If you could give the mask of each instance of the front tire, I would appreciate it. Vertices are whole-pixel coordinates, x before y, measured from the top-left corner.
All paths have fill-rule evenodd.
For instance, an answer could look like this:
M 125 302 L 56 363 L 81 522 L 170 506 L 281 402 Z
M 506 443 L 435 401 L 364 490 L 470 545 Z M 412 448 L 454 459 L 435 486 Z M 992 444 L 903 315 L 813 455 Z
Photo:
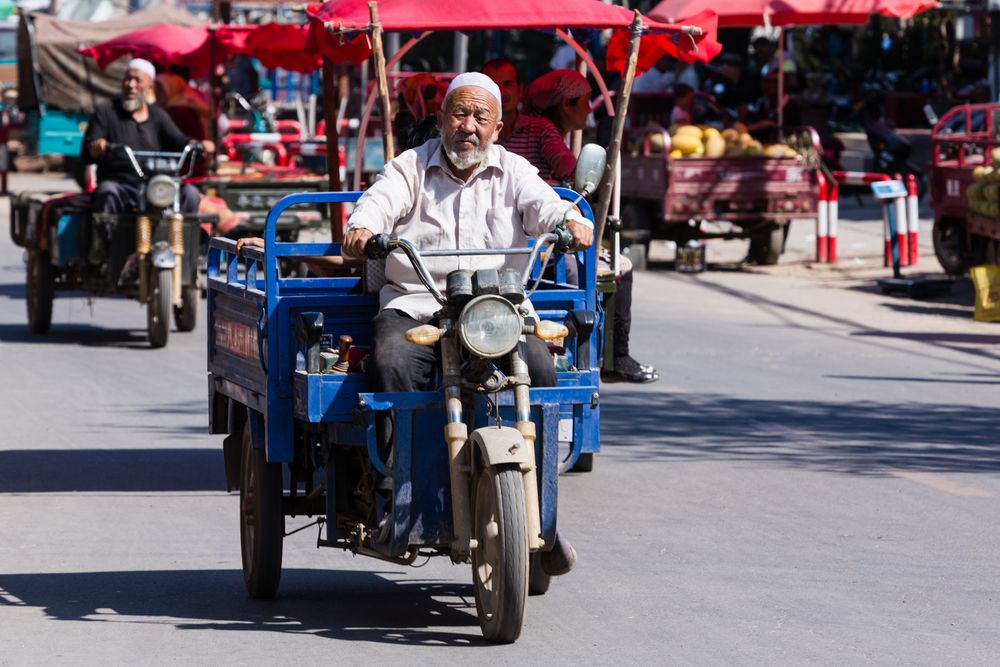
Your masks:
M 267 463 L 264 449 L 256 449 L 251 444 L 249 420 L 244 427 L 240 474 L 240 532 L 242 563 L 245 585 L 250 597 L 257 599 L 269 599 L 275 596 L 280 582 L 284 531 L 284 516 L 282 510 L 283 485 L 281 463 Z
M 34 334 L 43 334 L 49 331 L 51 324 L 54 294 L 54 279 L 51 262 L 47 253 L 31 249 L 28 253 L 26 272 L 26 301 L 29 330 Z
M 199 292 L 196 285 L 191 285 L 182 288 L 182 296 L 181 294 L 182 306 L 173 308 L 174 318 L 178 331 L 185 332 L 189 332 L 195 329 L 197 321 L 199 298 Z
M 157 273 L 156 282 L 152 293 L 147 304 L 147 324 L 149 341 L 152 348 L 161 348 L 167 344 L 169 335 L 169 320 L 171 309 L 171 297 L 172 273 L 170 269 L 159 269 Z
M 517 466 L 501 466 L 482 470 L 478 475 L 475 487 L 473 531 L 478 543 L 472 558 L 473 578 L 477 612 L 484 637 L 491 642 L 510 643 L 516 640 L 521 633 L 528 590 L 529 560 L 525 519 L 522 476 Z

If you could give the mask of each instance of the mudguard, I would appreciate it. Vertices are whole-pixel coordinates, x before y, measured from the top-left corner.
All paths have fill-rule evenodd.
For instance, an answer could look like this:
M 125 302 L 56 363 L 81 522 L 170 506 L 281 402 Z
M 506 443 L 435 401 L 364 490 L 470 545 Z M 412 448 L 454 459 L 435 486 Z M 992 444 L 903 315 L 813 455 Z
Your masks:
M 517 429 L 510 427 L 498 427 L 477 428 L 470 436 L 470 443 L 479 450 L 482 459 L 487 465 L 492 466 L 507 464 L 517 464 L 522 467 L 532 465 L 535 453 L 528 450 L 523 436 Z
M 157 247 L 152 250 L 151 259 L 153 267 L 157 269 L 173 269 L 176 265 L 176 257 L 172 249 L 168 247 Z

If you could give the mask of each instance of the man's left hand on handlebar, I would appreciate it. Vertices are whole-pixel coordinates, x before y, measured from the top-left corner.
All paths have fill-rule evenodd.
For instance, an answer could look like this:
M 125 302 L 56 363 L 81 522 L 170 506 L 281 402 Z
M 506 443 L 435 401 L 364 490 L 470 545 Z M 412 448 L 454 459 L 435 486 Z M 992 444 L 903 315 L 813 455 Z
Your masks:
M 574 244 L 571 250 L 583 250 L 590 247 L 593 243 L 593 230 L 590 226 L 576 222 L 569 219 L 566 223 L 566 228 L 571 234 L 574 240 Z

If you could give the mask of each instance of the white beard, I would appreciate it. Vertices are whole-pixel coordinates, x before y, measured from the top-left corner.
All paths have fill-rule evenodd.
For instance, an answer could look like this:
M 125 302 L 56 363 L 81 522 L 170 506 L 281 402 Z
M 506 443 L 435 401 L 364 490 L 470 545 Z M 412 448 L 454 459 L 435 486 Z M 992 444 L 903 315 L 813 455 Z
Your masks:
M 143 102 L 141 99 L 137 98 L 134 99 L 122 98 L 122 106 L 127 112 L 132 113 L 139 110 L 142 106 Z
M 477 145 L 470 151 L 464 154 L 457 153 L 454 148 L 445 143 L 443 144 L 446 156 L 455 168 L 460 171 L 475 167 L 484 161 L 490 149 L 494 145 L 491 139 L 483 144 Z M 477 140 L 474 136 L 472 140 Z

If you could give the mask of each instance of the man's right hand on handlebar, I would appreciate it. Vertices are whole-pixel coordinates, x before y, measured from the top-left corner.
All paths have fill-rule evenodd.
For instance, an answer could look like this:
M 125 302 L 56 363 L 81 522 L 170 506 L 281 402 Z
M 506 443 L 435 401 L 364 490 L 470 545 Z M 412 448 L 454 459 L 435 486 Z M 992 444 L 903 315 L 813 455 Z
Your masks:
M 89 149 L 91 157 L 95 159 L 99 159 L 107 152 L 109 145 L 108 139 L 98 138 L 91 142 Z
M 367 242 L 374 236 L 373 232 L 367 229 L 358 227 L 347 231 L 342 242 L 342 255 L 354 258 L 363 258 L 366 256 L 365 249 Z

